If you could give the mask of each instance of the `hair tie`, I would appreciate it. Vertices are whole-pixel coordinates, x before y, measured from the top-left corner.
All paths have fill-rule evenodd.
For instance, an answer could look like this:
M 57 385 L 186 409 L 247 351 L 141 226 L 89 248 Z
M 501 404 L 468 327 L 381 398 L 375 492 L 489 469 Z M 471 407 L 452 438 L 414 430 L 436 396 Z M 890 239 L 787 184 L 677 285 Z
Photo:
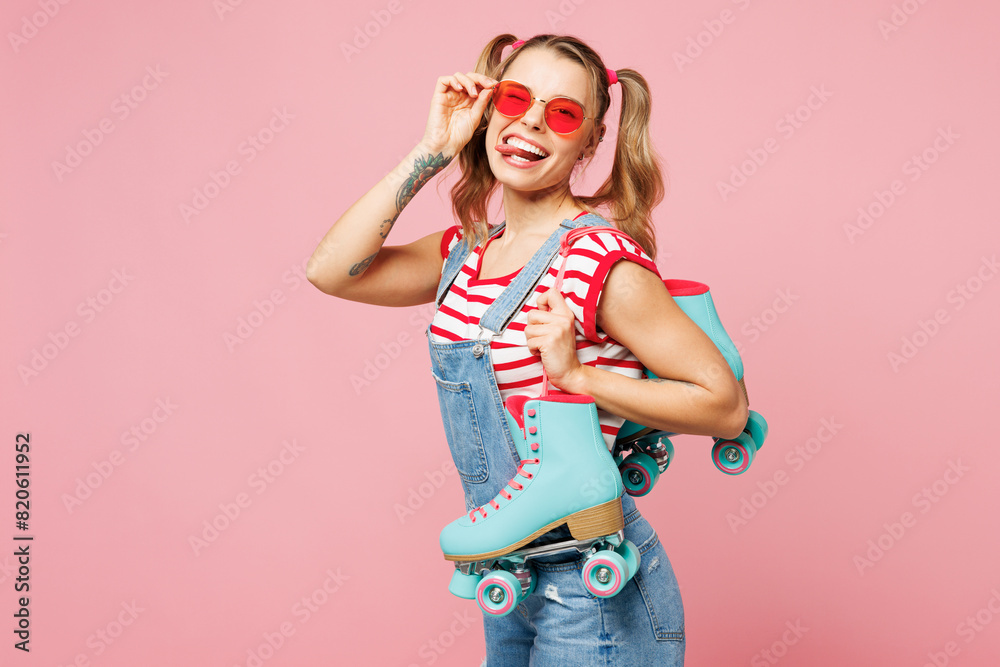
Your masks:
M 610 68 L 606 68 L 609 80 L 609 86 L 614 84 L 618 82 L 618 77 L 616 71 Z M 525 43 L 525 40 L 517 40 L 512 45 L 512 50 L 516 50 L 519 47 Z

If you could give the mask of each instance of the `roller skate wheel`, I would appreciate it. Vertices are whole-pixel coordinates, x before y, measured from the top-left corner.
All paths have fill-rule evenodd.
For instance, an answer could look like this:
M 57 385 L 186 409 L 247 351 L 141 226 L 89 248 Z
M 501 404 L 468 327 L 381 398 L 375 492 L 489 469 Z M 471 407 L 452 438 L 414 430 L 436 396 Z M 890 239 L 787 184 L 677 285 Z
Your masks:
M 597 597 L 610 597 L 616 595 L 624 587 L 631 575 L 625 558 L 614 550 L 603 550 L 591 556 L 585 563 L 582 574 L 584 584 L 588 591 Z
M 631 579 L 638 570 L 641 560 L 641 556 L 637 547 L 630 541 L 626 539 L 614 550 L 624 558 L 628 572 L 628 579 Z
M 674 460 L 675 452 L 673 444 L 669 438 L 663 437 L 660 441 L 667 451 L 667 467 Z M 665 471 L 666 467 L 661 472 L 661 473 Z
M 713 461 L 718 469 L 726 474 L 735 475 L 743 473 L 752 462 L 755 451 L 754 441 L 747 433 L 743 433 L 734 440 L 718 440 L 714 446 L 712 452 Z
M 749 433 L 753 440 L 757 451 L 761 448 L 768 434 L 768 424 L 762 415 L 756 411 L 750 410 L 747 424 L 743 430 Z
M 529 581 L 529 586 L 527 590 L 523 595 L 522 599 L 524 599 L 531 595 L 536 589 L 537 581 L 537 574 L 533 567 L 528 567 L 530 576 Z
M 489 615 L 499 617 L 504 616 L 514 609 L 520 601 L 521 585 L 517 578 L 511 573 L 504 570 L 495 570 L 485 575 L 477 586 L 476 593 L 476 600 L 483 612 Z
M 476 593 L 477 587 L 482 578 L 479 574 L 464 574 L 456 568 L 448 588 L 450 592 L 458 597 L 471 600 L 476 598 Z
M 634 452 L 623 460 L 619 467 L 625 489 L 628 494 L 634 496 L 642 496 L 647 494 L 655 483 L 659 475 L 659 470 L 654 458 L 642 452 Z

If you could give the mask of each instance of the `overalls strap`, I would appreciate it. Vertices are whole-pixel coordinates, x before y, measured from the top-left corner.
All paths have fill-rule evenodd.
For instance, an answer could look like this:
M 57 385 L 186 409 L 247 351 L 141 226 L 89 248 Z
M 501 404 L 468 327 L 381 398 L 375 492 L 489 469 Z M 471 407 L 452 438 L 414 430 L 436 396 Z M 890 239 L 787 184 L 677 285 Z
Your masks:
M 436 295 L 436 305 L 440 306 L 447 291 L 456 278 L 472 251 L 472 247 L 464 237 L 453 248 L 445 260 Z M 505 227 L 505 221 L 490 231 L 489 238 L 497 236 Z
M 519 272 L 503 292 L 486 311 L 480 321 L 480 327 L 494 334 L 502 333 L 522 307 L 551 264 L 559 250 L 563 235 L 573 229 L 588 226 L 611 226 L 609 222 L 597 215 L 589 213 L 572 220 L 564 219 L 559 226 Z M 454 247 L 446 260 L 437 294 L 437 302 L 439 306 L 448 289 L 465 263 L 471 250 L 466 243 L 459 243 Z M 490 232 L 490 238 L 497 236 L 506 224 L 503 223 Z

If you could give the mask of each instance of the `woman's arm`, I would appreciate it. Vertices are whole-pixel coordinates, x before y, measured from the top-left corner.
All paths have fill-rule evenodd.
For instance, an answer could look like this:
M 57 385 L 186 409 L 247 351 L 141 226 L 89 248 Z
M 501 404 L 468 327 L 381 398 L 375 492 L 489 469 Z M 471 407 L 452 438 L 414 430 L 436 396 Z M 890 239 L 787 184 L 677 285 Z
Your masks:
M 428 235 L 408 245 L 382 247 L 396 220 L 410 199 L 467 144 L 479 124 L 490 97 L 487 92 L 497 81 L 476 72 L 439 77 L 435 84 L 427 124 L 423 138 L 398 166 L 349 208 L 328 231 L 308 262 L 307 275 L 309 281 L 326 293 L 350 300 L 389 306 L 407 306 L 430 302 L 434 299 L 443 263 L 440 248 L 443 232 Z
M 597 321 L 600 328 L 631 351 L 658 379 L 638 379 L 580 364 L 575 353 L 574 315 L 560 295 L 552 290 L 538 297 L 539 310 L 529 313 L 529 329 L 535 321 L 538 327 L 531 330 L 529 345 L 541 353 L 550 379 L 555 386 L 570 393 L 591 395 L 599 407 L 641 425 L 672 432 L 731 438 L 741 433 L 748 415 L 747 401 L 735 377 L 719 350 L 703 331 L 676 304 L 660 278 L 652 272 L 630 261 L 619 261 L 609 270 L 597 308 Z
M 349 300 L 388 306 L 410 306 L 431 301 L 434 297 L 443 262 L 440 251 L 442 230 L 406 245 L 382 247 L 390 230 L 405 206 L 422 187 L 451 161 L 452 157 L 428 148 L 421 142 L 386 176 L 347 210 L 329 230 L 312 255 L 307 266 L 307 276 L 310 282 L 325 293 Z

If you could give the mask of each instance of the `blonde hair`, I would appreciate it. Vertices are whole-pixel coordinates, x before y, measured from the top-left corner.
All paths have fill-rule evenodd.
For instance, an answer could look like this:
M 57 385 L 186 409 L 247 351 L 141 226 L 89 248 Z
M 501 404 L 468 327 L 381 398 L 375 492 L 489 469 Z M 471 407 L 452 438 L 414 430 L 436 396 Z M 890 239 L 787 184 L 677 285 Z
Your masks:
M 649 130 L 651 95 L 645 79 L 636 70 L 620 69 L 616 71 L 621 89 L 621 111 L 613 164 L 610 175 L 591 197 L 573 196 L 575 203 L 590 213 L 597 213 L 597 207 L 605 206 L 611 210 L 605 218 L 636 241 L 650 257 L 655 259 L 656 243 L 651 213 L 664 197 L 665 189 L 659 158 L 650 140 Z M 518 40 L 514 35 L 502 34 L 493 39 L 480 54 L 474 71 L 501 81 L 505 71 L 526 50 L 543 48 L 553 50 L 557 56 L 580 64 L 587 71 L 591 91 L 596 94 L 595 128 L 600 126 L 611 102 L 607 69 L 599 55 L 574 36 L 537 35 L 526 41 L 505 59 L 501 60 L 502 49 Z M 457 157 L 463 175 L 451 190 L 453 210 L 463 229 L 463 236 L 472 247 L 488 236 L 487 203 L 499 185 L 489 165 L 484 137 L 492 112 L 490 103 L 473 135 Z

